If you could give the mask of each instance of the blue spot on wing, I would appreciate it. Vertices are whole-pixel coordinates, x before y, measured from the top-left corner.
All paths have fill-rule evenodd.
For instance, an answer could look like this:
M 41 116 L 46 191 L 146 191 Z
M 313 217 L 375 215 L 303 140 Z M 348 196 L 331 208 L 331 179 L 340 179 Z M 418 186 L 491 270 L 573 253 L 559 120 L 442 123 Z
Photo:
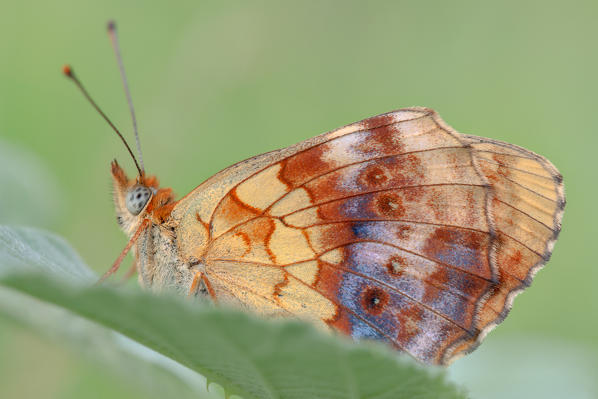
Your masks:
M 347 199 L 344 199 L 341 205 L 340 209 L 342 215 L 349 219 L 367 219 L 376 218 L 377 216 L 375 213 L 369 210 L 369 206 L 372 198 L 372 194 L 365 194 Z
M 435 254 L 438 260 L 442 262 L 466 269 L 469 269 L 480 266 L 479 251 L 456 242 L 450 242 L 445 244 L 446 248 L 442 251 L 439 251 Z
M 363 321 L 359 319 L 352 314 L 350 317 L 352 328 L 351 336 L 355 339 L 366 339 L 387 340 L 381 333 L 374 329 Z
M 386 288 L 359 275 L 348 273 L 344 273 L 343 279 L 339 289 L 338 296 L 341 304 L 350 310 L 351 332 L 351 336 L 355 339 L 374 339 L 387 341 L 392 343 L 392 338 L 396 333 L 397 325 L 397 321 L 394 315 L 398 304 L 396 300 L 402 301 L 403 298 L 398 298 L 392 293 L 390 293 L 394 303 L 389 303 L 386 310 L 381 315 L 373 315 L 368 313 L 362 306 L 362 296 L 368 287 L 377 287 L 387 291 Z M 352 251 L 348 255 L 345 267 L 365 275 L 370 275 L 369 270 L 376 265 L 367 261 L 367 253 L 359 252 L 359 254 Z M 358 231 L 367 227 L 367 223 L 354 223 L 355 226 Z M 355 235 L 365 233 L 362 232 Z
M 369 224 L 366 222 L 355 222 L 350 225 L 352 226 L 351 227 L 352 231 L 356 238 L 362 238 L 360 239 L 370 238 L 369 229 Z

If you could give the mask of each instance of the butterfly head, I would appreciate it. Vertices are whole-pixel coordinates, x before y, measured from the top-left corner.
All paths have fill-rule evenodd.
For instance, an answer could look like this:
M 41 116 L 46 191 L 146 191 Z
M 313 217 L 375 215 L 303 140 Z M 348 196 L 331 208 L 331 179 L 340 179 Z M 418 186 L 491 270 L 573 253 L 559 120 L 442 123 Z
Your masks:
M 160 189 L 156 176 L 147 176 L 143 174 L 132 179 L 128 178 L 123 170 L 115 160 L 111 163 L 111 171 L 113 182 L 113 196 L 118 223 L 123 230 L 128 234 L 132 234 L 144 219 L 148 218 L 152 219 L 157 210 L 173 201 L 172 193 L 170 189 Z

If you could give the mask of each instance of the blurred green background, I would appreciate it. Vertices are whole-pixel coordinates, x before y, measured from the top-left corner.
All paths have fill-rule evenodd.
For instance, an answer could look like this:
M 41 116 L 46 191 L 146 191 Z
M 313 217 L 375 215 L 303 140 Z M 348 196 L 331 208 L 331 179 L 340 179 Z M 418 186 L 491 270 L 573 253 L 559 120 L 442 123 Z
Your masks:
M 139 123 L 146 168 L 181 197 L 211 175 L 237 161 L 296 142 L 356 120 L 401 107 L 417 105 L 432 107 L 456 130 L 519 144 L 549 158 L 564 175 L 567 198 L 563 229 L 550 264 L 536 278 L 532 287 L 518 298 L 509 317 L 474 354 L 457 362 L 449 371 L 452 377 L 471 391 L 472 397 L 557 397 L 561 393 L 580 398 L 597 397 L 598 266 L 592 248 L 597 235 L 596 178 L 598 63 L 598 3 L 591 1 L 551 2 L 515 1 L 493 2 L 467 1 L 433 2 L 265 1 L 197 1 L 177 2 L 56 0 L 51 2 L 2 2 L 0 20 L 0 166 L 8 184 L 2 185 L 0 205 L 22 210 L 8 213 L 0 222 L 44 227 L 65 236 L 99 273 L 108 268 L 128 241 L 117 227 L 111 201 L 109 163 L 114 157 L 132 174 L 133 164 L 113 133 L 59 70 L 64 63 L 69 63 L 104 110 L 132 141 L 130 117 L 115 61 L 105 30 L 105 22 L 113 17 L 118 23 L 121 47 Z M 15 322 L 0 318 L 0 397 L 53 398 L 148 397 L 144 391 L 57 341 Z M 23 182 L 19 161 L 25 157 L 36 164 L 40 183 Z

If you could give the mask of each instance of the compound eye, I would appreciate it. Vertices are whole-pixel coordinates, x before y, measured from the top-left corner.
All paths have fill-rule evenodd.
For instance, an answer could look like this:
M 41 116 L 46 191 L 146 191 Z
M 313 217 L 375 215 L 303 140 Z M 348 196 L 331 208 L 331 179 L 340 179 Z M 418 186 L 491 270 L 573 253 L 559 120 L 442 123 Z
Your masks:
M 126 196 L 126 206 L 129 212 L 134 215 L 138 215 L 143 209 L 152 195 L 152 191 L 148 187 L 138 184 L 130 188 Z

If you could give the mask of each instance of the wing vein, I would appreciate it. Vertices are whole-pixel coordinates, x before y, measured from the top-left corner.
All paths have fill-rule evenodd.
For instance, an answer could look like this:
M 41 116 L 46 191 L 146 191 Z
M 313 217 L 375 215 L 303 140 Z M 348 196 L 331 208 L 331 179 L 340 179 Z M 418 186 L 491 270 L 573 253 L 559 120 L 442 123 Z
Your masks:
M 479 152 L 489 153 L 499 155 L 510 156 L 518 158 L 534 160 L 537 161 L 536 157 L 530 156 L 524 156 L 522 155 L 505 152 L 501 152 L 489 150 L 484 150 L 475 148 L 474 151 Z M 496 143 L 492 143 L 490 144 L 494 144 Z M 505 147 L 508 148 L 510 147 Z
M 550 227 L 541 221 L 532 216 L 526 212 L 498 198 L 496 198 L 496 200 L 505 205 L 517 211 L 533 220 L 539 224 L 545 227 L 552 232 L 556 231 L 555 230 L 554 228 Z
M 540 178 L 551 181 L 553 181 L 553 177 L 545 176 L 526 170 L 518 168 L 499 162 L 486 158 L 480 157 L 476 157 L 477 160 L 480 161 L 488 163 L 505 167 L 509 169 L 515 170 L 519 172 L 524 173 Z
M 515 181 L 507 177 L 502 176 L 504 179 L 534 194 L 542 198 L 552 202 L 557 202 L 557 200 L 549 198 L 538 192 L 534 191 L 534 190 Z
M 437 184 L 427 184 L 408 186 L 398 187 L 394 187 L 364 192 L 358 193 L 360 194 L 349 195 L 318 203 L 307 207 L 301 208 L 289 213 L 282 215 L 282 217 L 286 217 L 305 210 L 324 205 L 338 201 L 359 197 L 365 195 L 374 194 L 391 191 L 397 190 L 401 190 L 424 187 L 431 187 L 454 186 L 487 187 L 483 184 L 457 183 L 439 183 Z
M 389 158 L 406 155 L 412 155 L 412 154 L 428 152 L 439 150 L 450 149 L 459 149 L 464 147 L 458 146 L 447 146 L 445 147 L 439 147 L 421 150 L 410 151 L 406 152 L 386 155 L 385 156 L 369 158 L 361 161 L 358 161 L 346 164 L 330 170 L 324 173 L 316 175 L 301 184 L 297 186 L 274 201 L 269 207 L 264 210 L 265 213 L 270 209 L 277 203 L 287 196 L 293 191 L 297 189 L 302 188 L 309 183 L 320 178 L 339 171 L 346 168 L 357 165 L 374 161 L 377 161 Z M 422 134 L 428 133 L 435 130 L 439 128 L 435 128 Z
M 282 307 L 275 301 L 265 296 L 258 293 L 246 286 L 242 285 L 235 281 L 223 278 L 216 273 L 211 273 L 206 270 L 206 274 L 219 280 L 230 284 L 247 291 L 254 295 L 263 299 L 273 304 L 288 314 L 292 315 L 293 313 Z M 240 300 L 243 300 L 236 295 L 230 290 L 227 291 L 232 294 Z M 231 260 L 227 260 L 227 262 L 229 261 Z
M 331 221 L 327 222 L 317 223 L 311 225 L 300 227 L 302 229 L 307 229 L 313 227 L 320 226 L 324 226 L 334 224 L 338 224 L 358 222 L 376 223 L 395 222 L 406 223 L 420 225 L 426 225 L 442 227 L 447 227 L 482 233 L 489 234 L 489 232 L 484 230 L 462 226 L 439 223 L 428 222 L 420 221 L 416 221 L 404 219 L 344 219 L 340 221 Z M 291 225 L 291 227 L 297 227 Z

